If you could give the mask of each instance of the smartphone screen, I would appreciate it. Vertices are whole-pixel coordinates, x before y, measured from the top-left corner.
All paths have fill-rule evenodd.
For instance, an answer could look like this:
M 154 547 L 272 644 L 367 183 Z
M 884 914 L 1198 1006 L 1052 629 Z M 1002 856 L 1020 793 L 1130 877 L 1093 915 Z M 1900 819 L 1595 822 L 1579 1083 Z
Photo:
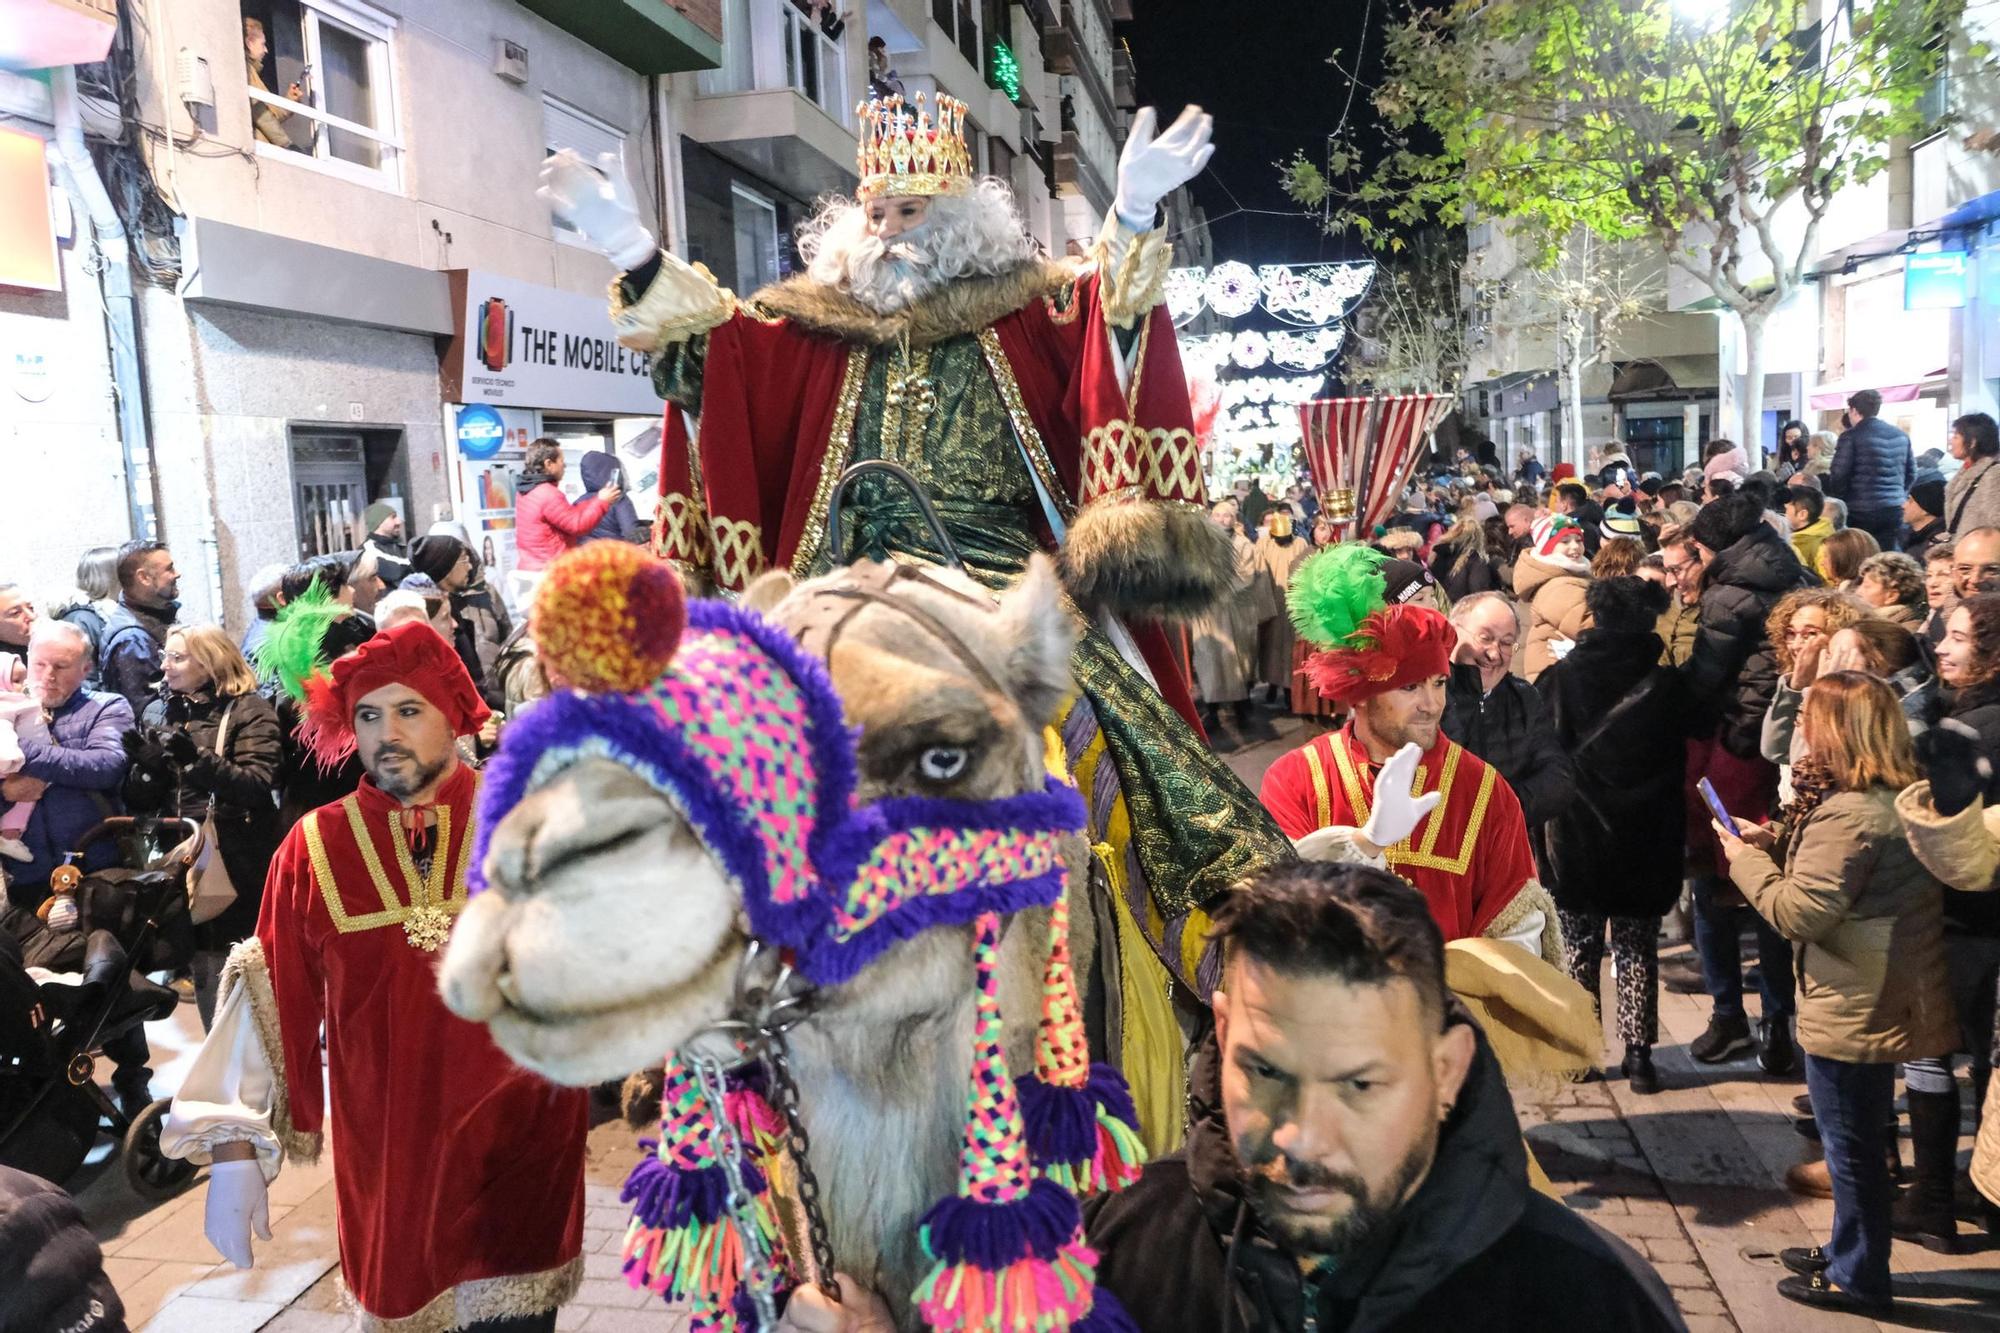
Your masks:
M 1706 804 L 1718 823 L 1733 836 L 1740 837 L 1740 833 L 1734 820 L 1719 799 L 1709 779 L 1705 777 L 1698 780 L 1698 788 Z

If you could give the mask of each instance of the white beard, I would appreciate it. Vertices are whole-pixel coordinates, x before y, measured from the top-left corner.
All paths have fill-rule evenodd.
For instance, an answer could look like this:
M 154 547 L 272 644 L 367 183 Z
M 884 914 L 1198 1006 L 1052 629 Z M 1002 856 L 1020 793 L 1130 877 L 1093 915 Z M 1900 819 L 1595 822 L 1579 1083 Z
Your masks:
M 864 207 L 846 200 L 832 202 L 801 229 L 799 245 L 811 279 L 842 291 L 877 315 L 895 314 L 959 278 L 992 276 L 1015 270 L 1037 253 L 1004 183 L 986 177 L 967 196 L 934 198 L 925 222 L 887 242 L 869 234 Z

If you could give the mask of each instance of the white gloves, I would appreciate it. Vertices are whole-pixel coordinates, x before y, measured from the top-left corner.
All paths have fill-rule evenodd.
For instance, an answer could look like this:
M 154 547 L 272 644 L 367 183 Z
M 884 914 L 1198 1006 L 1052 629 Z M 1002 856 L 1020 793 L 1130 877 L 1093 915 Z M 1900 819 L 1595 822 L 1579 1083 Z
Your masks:
M 1152 230 L 1159 204 L 1175 189 L 1193 179 L 1204 169 L 1213 154 L 1211 118 L 1194 105 L 1187 106 L 1173 125 L 1155 138 L 1156 114 L 1153 108 L 1141 108 L 1134 116 L 1120 160 L 1114 209 L 1121 222 L 1136 233 Z
M 639 208 L 625 165 L 622 145 L 618 154 L 598 153 L 594 166 L 570 149 L 562 149 L 543 161 L 537 196 L 547 202 L 556 216 L 574 228 L 623 272 L 641 265 L 659 248 L 653 235 L 639 220 Z
M 1360 831 L 1361 838 L 1379 848 L 1388 848 L 1404 840 L 1441 801 L 1442 793 L 1434 792 L 1415 797 L 1410 794 L 1422 752 L 1415 743 L 1408 743 L 1383 764 L 1374 783 L 1372 811 L 1368 822 Z
M 238 1268 L 247 1270 L 253 1266 L 252 1235 L 267 1242 L 272 1239 L 269 1222 L 267 1185 L 258 1160 L 215 1161 L 210 1169 L 205 1218 L 205 1234 L 217 1251 Z

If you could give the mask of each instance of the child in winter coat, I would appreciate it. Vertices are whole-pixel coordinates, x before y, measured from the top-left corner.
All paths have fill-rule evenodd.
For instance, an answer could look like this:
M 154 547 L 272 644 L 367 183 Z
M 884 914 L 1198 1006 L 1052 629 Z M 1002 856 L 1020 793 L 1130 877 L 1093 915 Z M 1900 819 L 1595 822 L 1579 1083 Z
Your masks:
M 22 741 L 46 745 L 50 739 L 40 701 L 24 690 L 27 675 L 24 661 L 13 653 L 0 653 L 0 778 L 18 773 L 26 762 Z M 0 812 L 0 855 L 22 863 L 34 859 L 23 838 L 37 803 L 33 799 L 13 802 Z
M 1800 985 L 1797 1038 L 1806 1055 L 1807 1084 L 1834 1194 L 1834 1232 L 1825 1246 L 1784 1250 L 1780 1260 L 1794 1273 L 1777 1284 L 1781 1296 L 1815 1308 L 1879 1315 L 1890 1307 L 1891 1187 L 1886 1159 L 1897 1063 L 1947 1052 L 1957 1041 L 1957 1021 L 1945 980 L 1942 887 L 1911 851 L 1896 809 L 1897 795 L 1918 778 L 1913 747 L 1901 705 L 1888 684 L 1859 672 L 1835 672 L 1816 680 L 1800 715 L 1809 759 L 1794 772 L 1799 793 L 1773 826 L 1738 825 L 1739 836 L 1714 825 L 1734 882 L 1760 914 L 1795 945 Z
M 1516 562 L 1514 573 L 1516 597 L 1529 606 L 1530 626 L 1525 662 L 1525 677 L 1531 682 L 1567 652 L 1589 621 L 1585 597 L 1590 573 L 1583 528 L 1569 516 L 1550 514 L 1533 523 L 1528 547 Z

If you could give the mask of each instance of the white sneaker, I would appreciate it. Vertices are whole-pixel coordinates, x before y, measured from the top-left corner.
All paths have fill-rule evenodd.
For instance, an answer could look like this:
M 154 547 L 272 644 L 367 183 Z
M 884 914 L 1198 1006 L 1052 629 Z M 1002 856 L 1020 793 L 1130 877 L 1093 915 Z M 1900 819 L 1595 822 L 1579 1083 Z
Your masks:
M 18 862 L 27 862 L 33 860 L 33 854 L 20 838 L 0 836 L 0 855 Z

